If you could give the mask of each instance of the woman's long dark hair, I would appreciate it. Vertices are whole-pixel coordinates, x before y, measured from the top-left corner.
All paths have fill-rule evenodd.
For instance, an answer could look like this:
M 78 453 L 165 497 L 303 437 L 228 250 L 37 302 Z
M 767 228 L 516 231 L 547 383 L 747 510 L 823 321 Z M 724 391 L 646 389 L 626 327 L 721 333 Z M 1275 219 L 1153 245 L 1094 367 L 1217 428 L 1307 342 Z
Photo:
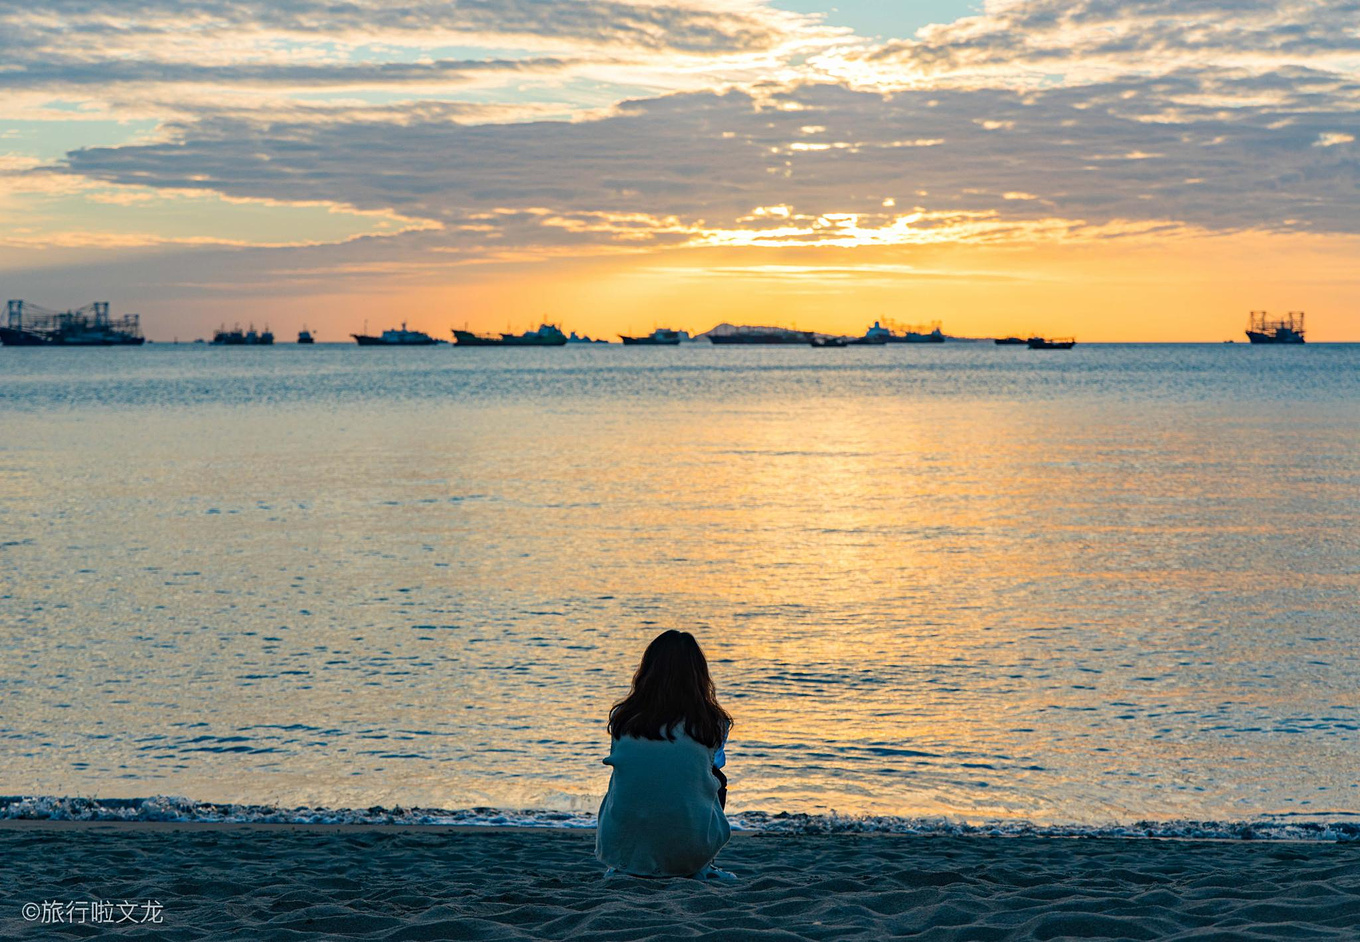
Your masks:
M 613 739 L 631 736 L 655 740 L 675 738 L 671 728 L 680 723 L 689 737 L 713 749 L 722 744 L 733 719 L 718 703 L 706 659 L 695 638 L 688 632 L 668 630 L 653 640 L 646 649 L 633 679 L 629 694 L 613 706 L 609 716 L 608 729 Z

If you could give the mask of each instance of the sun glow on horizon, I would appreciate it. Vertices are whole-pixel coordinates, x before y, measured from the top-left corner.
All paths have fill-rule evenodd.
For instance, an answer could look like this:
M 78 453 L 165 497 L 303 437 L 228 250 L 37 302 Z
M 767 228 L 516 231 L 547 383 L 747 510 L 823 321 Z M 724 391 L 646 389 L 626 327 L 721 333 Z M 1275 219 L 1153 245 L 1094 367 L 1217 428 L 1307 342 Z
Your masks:
M 242 303 L 289 330 L 296 319 L 337 337 L 356 329 L 357 310 L 446 333 L 442 318 L 493 329 L 547 318 L 610 336 L 645 314 L 698 330 L 722 320 L 802 323 L 855 334 L 881 312 L 906 322 L 941 319 L 958 336 L 1017 331 L 1016 321 L 1089 339 L 1229 340 L 1246 309 L 1310 309 L 1313 339 L 1359 339 L 1356 167 L 1360 61 L 1344 42 L 1345 5 L 1313 0 L 1277 11 L 1207 8 L 1175 10 L 1143 0 L 1117 6 L 1038 0 L 976 6 L 945 0 L 897 13 L 854 2 L 833 10 L 805 0 L 621 2 L 606 16 L 580 0 L 562 0 L 535 18 L 500 0 L 473 7 L 421 1 L 399 17 L 375 0 L 360 0 L 320 18 L 308 3 L 190 16 L 170 0 L 149 0 L 133 15 L 105 0 L 60 14 L 2 13 L 10 62 L 0 75 L 0 267 L 9 295 L 63 308 L 97 296 L 145 313 L 147 334 L 158 339 L 204 332 Z

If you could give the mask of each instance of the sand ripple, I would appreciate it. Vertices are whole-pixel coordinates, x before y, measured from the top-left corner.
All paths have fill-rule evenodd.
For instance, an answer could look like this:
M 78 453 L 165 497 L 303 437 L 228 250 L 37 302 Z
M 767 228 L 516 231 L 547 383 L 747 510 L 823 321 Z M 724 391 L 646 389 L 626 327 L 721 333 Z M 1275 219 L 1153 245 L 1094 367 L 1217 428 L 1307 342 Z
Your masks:
M 1338 844 L 1023 838 L 746 834 L 736 836 L 719 861 L 741 877 L 735 884 L 601 878 L 589 831 L 545 830 L 12 822 L 0 826 L 0 876 L 4 884 L 0 939 L 95 935 L 95 928 L 38 926 L 19 917 L 24 901 L 155 898 L 166 906 L 163 927 L 121 931 L 166 940 L 340 938 L 383 940 L 474 939 L 711 940 L 825 940 L 903 938 L 928 940 L 1181 939 L 1205 940 L 1350 939 L 1360 938 L 1360 845 Z

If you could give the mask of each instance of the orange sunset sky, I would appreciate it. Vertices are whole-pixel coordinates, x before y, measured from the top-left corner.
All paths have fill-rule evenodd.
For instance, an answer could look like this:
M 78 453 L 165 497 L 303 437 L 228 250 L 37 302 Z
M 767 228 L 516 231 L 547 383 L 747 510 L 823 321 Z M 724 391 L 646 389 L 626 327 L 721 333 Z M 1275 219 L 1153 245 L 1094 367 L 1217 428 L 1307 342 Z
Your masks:
M 858 334 L 876 317 L 911 324 L 940 320 L 951 335 L 1072 334 L 1084 341 L 1240 341 L 1249 309 L 1307 310 L 1310 341 L 1360 341 L 1360 23 L 1352 5 L 1339 2 L 1016 0 L 840 3 L 684 0 L 509 0 L 376 3 L 62 0 L 47 5 L 0 7 L 0 293 L 58 309 L 107 298 L 116 313 L 139 311 L 151 340 L 205 337 L 220 323 L 267 324 L 284 340 L 305 322 L 325 341 L 405 323 L 447 339 L 450 326 L 522 331 L 546 319 L 597 337 L 667 325 L 700 332 L 724 320 Z

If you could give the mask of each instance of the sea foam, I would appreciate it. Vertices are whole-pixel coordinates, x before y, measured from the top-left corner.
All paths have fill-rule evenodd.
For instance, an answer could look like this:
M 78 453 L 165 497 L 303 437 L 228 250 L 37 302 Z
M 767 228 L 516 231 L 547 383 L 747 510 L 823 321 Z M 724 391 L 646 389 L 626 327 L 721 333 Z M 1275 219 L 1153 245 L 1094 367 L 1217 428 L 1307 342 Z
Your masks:
M 298 807 L 288 808 L 266 805 L 204 802 L 173 796 L 125 799 L 43 796 L 0 796 L 0 820 L 171 822 L 229 824 L 302 824 L 520 827 L 527 828 L 594 828 L 595 814 L 575 812 L 478 808 L 452 810 L 404 806 L 355 808 Z M 1025 836 L 1046 837 L 1320 841 L 1331 842 L 1360 841 L 1360 815 L 1337 813 L 1329 817 L 1268 816 L 1242 821 L 1173 820 L 1099 824 L 1037 824 L 1021 820 L 966 821 L 940 817 L 873 816 L 749 811 L 728 815 L 733 830 L 803 834 L 882 834 L 1002 837 Z

